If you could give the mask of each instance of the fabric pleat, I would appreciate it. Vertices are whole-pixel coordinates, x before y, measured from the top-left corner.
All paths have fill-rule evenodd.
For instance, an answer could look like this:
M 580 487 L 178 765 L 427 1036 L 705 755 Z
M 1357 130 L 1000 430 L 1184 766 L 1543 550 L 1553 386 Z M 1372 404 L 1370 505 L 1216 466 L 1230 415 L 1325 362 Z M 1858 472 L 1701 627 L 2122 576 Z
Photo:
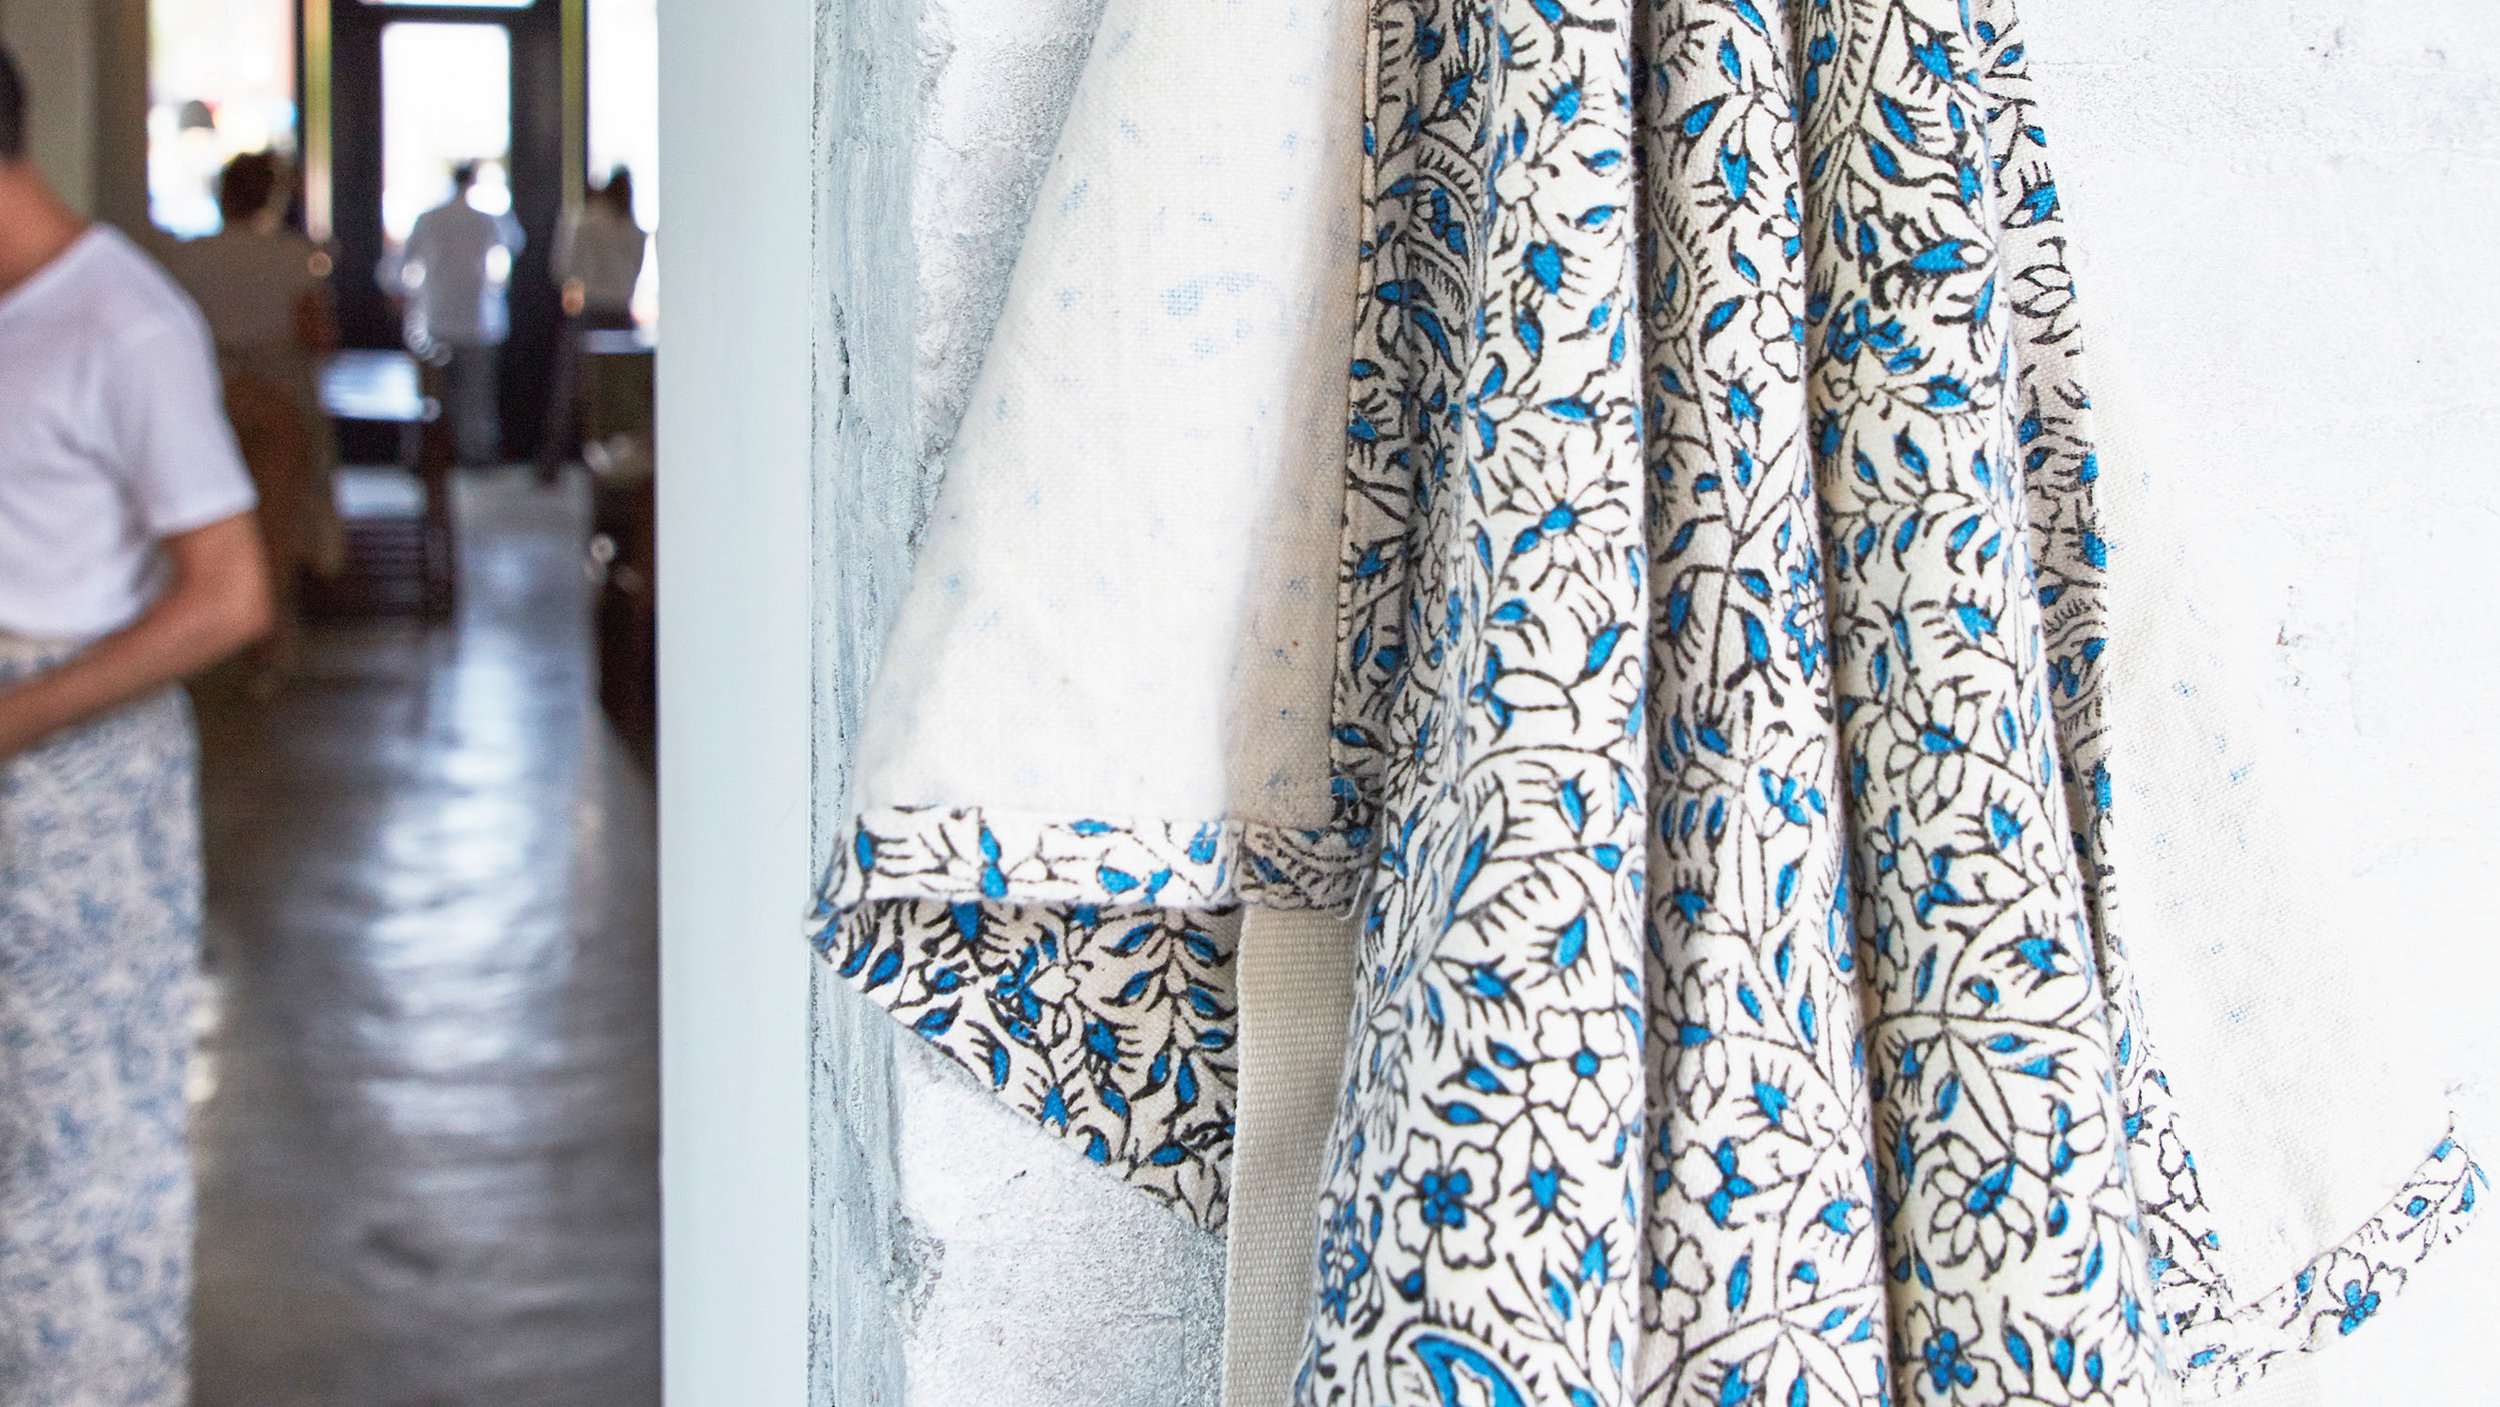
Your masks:
M 1370 743 L 1380 770 L 1380 884 L 1363 922 L 1350 1083 L 1322 1205 L 1319 1303 L 1300 1401 L 1622 1401 L 1638 1336 L 1636 1210 L 1641 1202 L 1642 880 L 1645 839 L 1641 510 L 1634 169 L 1623 5 L 1541 20 L 1524 4 L 1488 27 L 1471 7 L 1424 4 L 1377 11 L 1373 265 L 1356 335 L 1355 484 L 1410 514 L 1406 533 L 1381 573 L 1405 575 L 1404 599 L 1358 631 L 1358 653 L 1389 660 Z
M 1735 0 L 1388 6 L 1378 15 L 1370 295 L 1358 327 L 1352 480 L 1403 518 L 1402 552 L 1348 539 L 1403 585 L 1344 627 L 1384 669 L 1344 771 L 1379 778 L 1383 848 L 1366 930 L 1351 1081 L 1322 1214 L 1322 1282 L 1300 1391 L 1308 1402 L 2151 1401 L 2161 1378 L 2144 1236 L 2130 1180 L 2117 1050 L 2064 782 L 2027 482 L 2004 207 L 1981 68 L 2004 53 L 2005 29 L 1951 0 L 1853 0 L 1767 8 Z
M 1823 565 L 1800 337 L 1808 309 L 1798 205 L 1793 36 L 1776 8 L 1755 25 L 1731 7 L 1681 3 L 1637 11 L 1643 224 L 1648 241 L 1640 289 L 1645 337 L 1653 748 L 1648 982 L 1657 1014 L 1648 1039 L 1650 1205 L 1641 1388 L 1649 1399 L 1714 1401 L 1768 1384 L 1840 1401 L 1880 1399 L 1886 1345 L 1880 1250 L 1867 1183 L 1872 1118 L 1847 891 Z M 1790 1335 L 1822 1340 L 1824 1353 L 1779 1348 Z
M 1809 308 L 1815 448 L 1835 594 L 1833 643 L 1858 887 L 1856 929 L 1867 953 L 1879 1179 L 1904 1398 L 1998 1401 L 2022 1394 L 2147 1400 L 2159 1376 L 2148 1269 L 2115 1081 L 2117 1061 L 2048 705 L 2050 666 L 2024 488 L 2002 223 L 1980 71 L 1989 51 L 1963 4 L 1817 7 L 1807 32 L 1807 81 L 1828 91 L 1807 107 L 1806 217 L 1816 306 Z

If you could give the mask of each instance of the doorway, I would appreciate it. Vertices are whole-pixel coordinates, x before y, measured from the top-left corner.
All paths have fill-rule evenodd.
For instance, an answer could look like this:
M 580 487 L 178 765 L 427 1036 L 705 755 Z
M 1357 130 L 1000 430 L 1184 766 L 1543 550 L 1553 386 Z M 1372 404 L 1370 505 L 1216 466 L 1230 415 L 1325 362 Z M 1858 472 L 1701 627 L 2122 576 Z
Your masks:
M 379 349 L 403 346 L 403 328 L 382 278 L 415 216 L 448 197 L 453 163 L 478 161 L 480 178 L 469 203 L 515 222 L 523 241 L 504 272 L 510 332 L 500 359 L 497 404 L 505 460 L 531 459 L 545 421 L 562 312 L 549 261 L 568 190 L 579 184 L 585 156 L 581 116 L 581 0 L 498 0 L 494 3 L 420 4 L 394 0 L 308 0 L 307 25 L 327 21 L 329 127 L 326 160 L 340 327 L 347 346 Z

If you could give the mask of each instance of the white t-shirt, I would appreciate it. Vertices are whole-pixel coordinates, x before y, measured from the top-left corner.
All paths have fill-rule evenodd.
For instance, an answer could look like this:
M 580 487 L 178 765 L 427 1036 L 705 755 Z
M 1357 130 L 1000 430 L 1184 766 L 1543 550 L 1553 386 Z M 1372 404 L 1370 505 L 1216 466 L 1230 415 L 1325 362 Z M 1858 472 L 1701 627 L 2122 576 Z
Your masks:
M 49 639 L 86 640 L 112 632 L 138 617 L 161 586 L 164 568 L 157 541 L 252 509 L 256 497 L 225 416 L 208 331 L 197 309 L 162 270 L 119 232 L 98 224 L 28 280 L 0 297 L 0 630 Z
M 489 216 L 457 198 L 418 217 L 400 256 L 400 280 L 408 295 L 408 316 L 412 341 L 467 345 L 500 344 L 507 334 L 506 280 L 489 270 L 490 257 L 498 247 L 516 254 L 525 242 L 518 223 L 507 216 Z

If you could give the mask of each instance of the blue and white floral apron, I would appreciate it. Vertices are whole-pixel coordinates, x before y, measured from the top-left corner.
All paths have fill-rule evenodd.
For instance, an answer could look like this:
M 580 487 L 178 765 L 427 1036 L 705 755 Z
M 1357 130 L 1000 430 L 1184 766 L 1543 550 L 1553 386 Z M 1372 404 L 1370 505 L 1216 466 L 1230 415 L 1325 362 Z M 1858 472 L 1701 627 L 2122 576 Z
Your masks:
M 169 1407 L 186 1401 L 194 1190 L 186 1148 L 185 1082 L 202 892 L 194 731 L 185 695 L 172 688 L 51 737 L 0 766 L 0 1407 Z M 0 634 L 0 689 L 72 655 L 75 647 Z

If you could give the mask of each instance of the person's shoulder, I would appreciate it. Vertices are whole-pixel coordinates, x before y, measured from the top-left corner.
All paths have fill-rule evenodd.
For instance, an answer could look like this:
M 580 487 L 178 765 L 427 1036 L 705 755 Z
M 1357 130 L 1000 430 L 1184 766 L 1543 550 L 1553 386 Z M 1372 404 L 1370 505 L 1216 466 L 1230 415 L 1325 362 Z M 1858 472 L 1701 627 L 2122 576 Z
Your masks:
M 282 227 L 272 230 L 252 229 L 238 232 L 230 231 L 213 238 L 230 240 L 237 251 L 247 257 L 258 259 L 307 259 L 319 249 L 313 240 L 296 230 Z
M 492 229 L 493 219 L 462 201 L 455 200 L 434 208 L 417 217 L 416 228 L 429 231 L 472 232 L 482 227 Z
M 310 277 L 313 260 L 320 252 L 320 247 L 306 236 L 292 229 L 280 229 L 273 231 L 252 231 L 236 237 L 236 254 L 237 260 L 256 269 Z
M 273 285 L 313 279 L 312 265 L 319 248 L 296 231 L 229 230 L 176 245 L 166 254 L 165 265 L 179 283 L 205 304 L 216 304 L 219 286 L 265 291 Z
M 177 242 L 163 251 L 159 259 L 165 269 L 186 286 L 195 286 L 203 279 L 216 277 L 233 264 L 238 253 L 238 235 L 228 230 Z
M 72 271 L 81 315 L 107 343 L 117 345 L 169 332 L 188 333 L 198 328 L 200 316 L 193 301 L 163 265 L 118 230 L 100 224 L 92 227 L 65 257 L 80 261 Z
M 78 270 L 83 287 L 83 314 L 93 346 L 115 367 L 160 367 L 162 355 L 210 355 L 210 336 L 199 306 L 158 260 L 114 227 L 99 225 L 85 235 L 85 266 Z

